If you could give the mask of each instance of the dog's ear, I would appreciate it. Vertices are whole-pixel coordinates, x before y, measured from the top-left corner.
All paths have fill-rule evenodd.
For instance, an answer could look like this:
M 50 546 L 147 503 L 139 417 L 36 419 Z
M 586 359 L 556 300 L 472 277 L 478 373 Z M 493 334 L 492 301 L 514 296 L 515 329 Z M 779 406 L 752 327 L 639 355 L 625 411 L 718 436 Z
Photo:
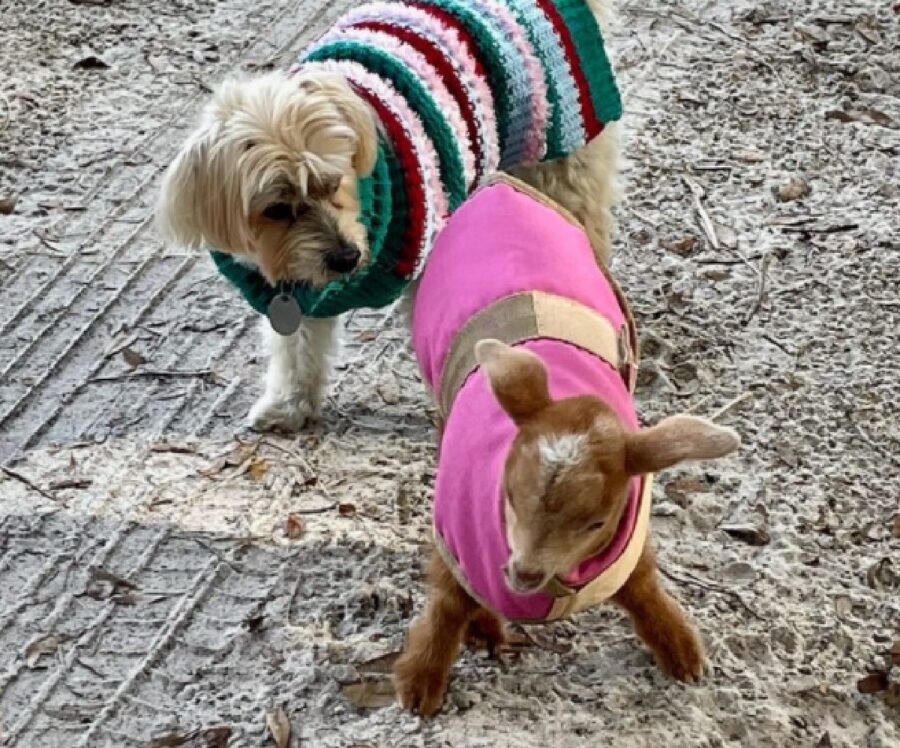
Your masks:
M 195 248 L 203 245 L 208 240 L 200 222 L 207 212 L 207 177 L 210 149 L 217 136 L 217 123 L 206 123 L 188 139 L 164 174 L 157 211 L 157 220 L 164 236 L 182 245 Z
M 310 92 L 326 92 L 329 99 L 340 112 L 347 126 L 353 131 L 355 138 L 354 151 L 352 165 L 357 175 L 362 177 L 370 175 L 374 168 L 377 158 L 378 142 L 375 115 L 368 105 L 358 96 L 344 79 L 336 75 L 315 73 L 307 76 L 301 76 L 300 86 Z
M 475 345 L 475 355 L 477 363 L 481 366 L 490 385 L 500 405 L 510 416 L 516 424 L 520 425 L 550 405 L 552 401 L 549 393 L 547 371 L 542 361 L 530 351 L 511 347 L 495 339 L 482 339 Z
M 678 415 L 664 419 L 657 425 L 628 435 L 626 439 L 626 471 L 633 475 L 651 473 L 687 460 L 710 459 L 724 456 L 736 450 L 740 444 L 740 438 L 734 430 L 716 425 L 704 419 L 685 415 Z

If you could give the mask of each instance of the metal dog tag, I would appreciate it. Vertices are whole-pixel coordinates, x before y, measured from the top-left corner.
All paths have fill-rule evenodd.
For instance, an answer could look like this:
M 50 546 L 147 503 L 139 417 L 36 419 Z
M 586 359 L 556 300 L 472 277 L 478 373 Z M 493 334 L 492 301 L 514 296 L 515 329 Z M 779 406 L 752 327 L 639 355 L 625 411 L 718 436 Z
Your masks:
M 276 295 L 269 304 L 267 310 L 267 316 L 274 331 L 283 336 L 289 336 L 296 332 L 300 325 L 303 315 L 296 299 L 292 295 L 282 292 Z

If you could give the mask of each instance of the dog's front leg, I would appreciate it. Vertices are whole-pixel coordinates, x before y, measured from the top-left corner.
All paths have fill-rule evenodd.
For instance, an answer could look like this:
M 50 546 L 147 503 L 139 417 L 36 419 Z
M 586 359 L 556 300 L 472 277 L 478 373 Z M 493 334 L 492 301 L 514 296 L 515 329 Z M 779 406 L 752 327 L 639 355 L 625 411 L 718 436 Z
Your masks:
M 695 682 L 701 678 L 705 669 L 705 656 L 699 635 L 677 602 L 666 592 L 661 583 L 653 551 L 648 544 L 645 548 L 634 572 L 612 599 L 630 614 L 637 634 L 653 651 L 659 667 L 668 675 L 685 682 Z
M 276 429 L 295 431 L 320 415 L 327 384 L 331 357 L 336 343 L 337 318 L 304 318 L 296 332 L 289 336 L 282 336 L 274 332 L 265 318 L 262 322 L 262 332 L 270 354 L 266 378 L 266 390 L 250 411 L 249 422 L 252 428 L 263 431 Z

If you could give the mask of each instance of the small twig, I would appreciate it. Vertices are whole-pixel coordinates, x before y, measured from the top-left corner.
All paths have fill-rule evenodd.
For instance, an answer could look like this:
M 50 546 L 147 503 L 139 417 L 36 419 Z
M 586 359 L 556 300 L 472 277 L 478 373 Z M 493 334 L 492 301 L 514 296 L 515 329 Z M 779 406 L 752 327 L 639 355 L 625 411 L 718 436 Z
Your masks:
M 751 397 L 753 392 L 747 391 L 736 397 L 727 403 L 715 412 L 709 417 L 709 421 L 715 421 L 738 404 Z
M 36 228 L 32 230 L 32 234 L 46 247 L 55 255 L 60 256 L 66 254 L 57 247 L 53 246 L 50 242 L 42 233 L 39 229 Z
M 42 488 L 25 476 L 10 468 L 0 465 L 0 471 L 8 477 L 21 483 L 51 501 L 58 502 L 58 498 Z
M 719 250 L 719 244 L 714 225 L 703 205 L 701 198 L 703 194 L 701 187 L 687 177 L 683 176 L 684 181 L 692 193 L 694 202 L 695 209 L 699 216 L 702 228 L 714 250 Z
M 210 379 L 214 383 L 218 383 L 219 376 L 213 369 L 191 370 L 154 370 L 141 369 L 127 372 L 121 374 L 95 377 L 90 380 L 92 383 L 97 382 L 102 382 L 125 381 L 138 378 L 205 378 Z
M 179 537 L 192 541 L 200 546 L 219 559 L 219 561 L 236 573 L 243 574 L 244 572 L 243 568 L 234 564 L 230 559 L 226 558 L 224 554 L 203 540 L 191 534 L 184 534 Z
M 726 595 L 734 599 L 749 613 L 758 620 L 766 621 L 767 619 L 758 613 L 744 601 L 740 594 L 733 590 L 696 577 L 684 571 L 684 576 L 677 575 L 661 566 L 659 566 L 660 572 L 672 581 L 682 584 L 695 586 L 708 591 Z
M 4 131 L 8 125 L 11 119 L 11 109 L 8 98 L 0 92 L 0 132 Z
M 337 508 L 338 506 L 338 502 L 332 502 L 334 503 L 320 507 L 308 509 L 296 509 L 292 513 L 305 515 L 314 514 L 320 514 L 328 512 Z
M 761 308 L 765 298 L 766 292 L 766 284 L 768 273 L 768 269 L 771 262 L 771 254 L 766 254 L 760 263 L 758 291 L 756 301 L 744 319 L 744 324 L 748 324 L 751 320 Z
M 859 224 L 855 223 L 841 223 L 832 225 L 818 226 L 813 226 L 800 224 L 796 225 L 782 225 L 778 226 L 782 231 L 791 233 L 812 234 L 825 234 L 838 233 L 855 230 L 859 228 Z

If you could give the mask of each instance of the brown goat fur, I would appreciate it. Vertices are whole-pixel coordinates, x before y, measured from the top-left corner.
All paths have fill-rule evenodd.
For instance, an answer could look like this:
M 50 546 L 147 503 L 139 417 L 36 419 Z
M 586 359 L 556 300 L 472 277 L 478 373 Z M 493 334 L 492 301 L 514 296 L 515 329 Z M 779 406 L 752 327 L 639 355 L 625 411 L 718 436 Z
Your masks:
M 511 555 L 505 571 L 509 588 L 524 594 L 539 589 L 555 575 L 561 575 L 609 544 L 626 503 L 630 477 L 662 469 L 688 459 L 707 459 L 722 456 L 736 449 L 740 441 L 734 432 L 695 417 L 678 415 L 636 432 L 627 431 L 608 405 L 593 395 L 554 400 L 549 395 L 545 364 L 531 352 L 491 340 L 479 342 L 475 353 L 500 404 L 519 429 L 506 459 L 503 480 Z M 430 595 L 425 613 L 411 626 L 407 645 L 393 672 L 401 705 L 427 716 L 439 710 L 447 687 L 449 671 L 463 641 L 477 641 L 494 650 L 503 640 L 502 622 L 468 594 L 436 551 L 429 570 Z M 638 635 L 652 651 L 661 670 L 680 681 L 693 682 L 703 675 L 705 659 L 700 638 L 678 603 L 663 588 L 649 540 L 625 584 L 610 598 L 628 612 Z

